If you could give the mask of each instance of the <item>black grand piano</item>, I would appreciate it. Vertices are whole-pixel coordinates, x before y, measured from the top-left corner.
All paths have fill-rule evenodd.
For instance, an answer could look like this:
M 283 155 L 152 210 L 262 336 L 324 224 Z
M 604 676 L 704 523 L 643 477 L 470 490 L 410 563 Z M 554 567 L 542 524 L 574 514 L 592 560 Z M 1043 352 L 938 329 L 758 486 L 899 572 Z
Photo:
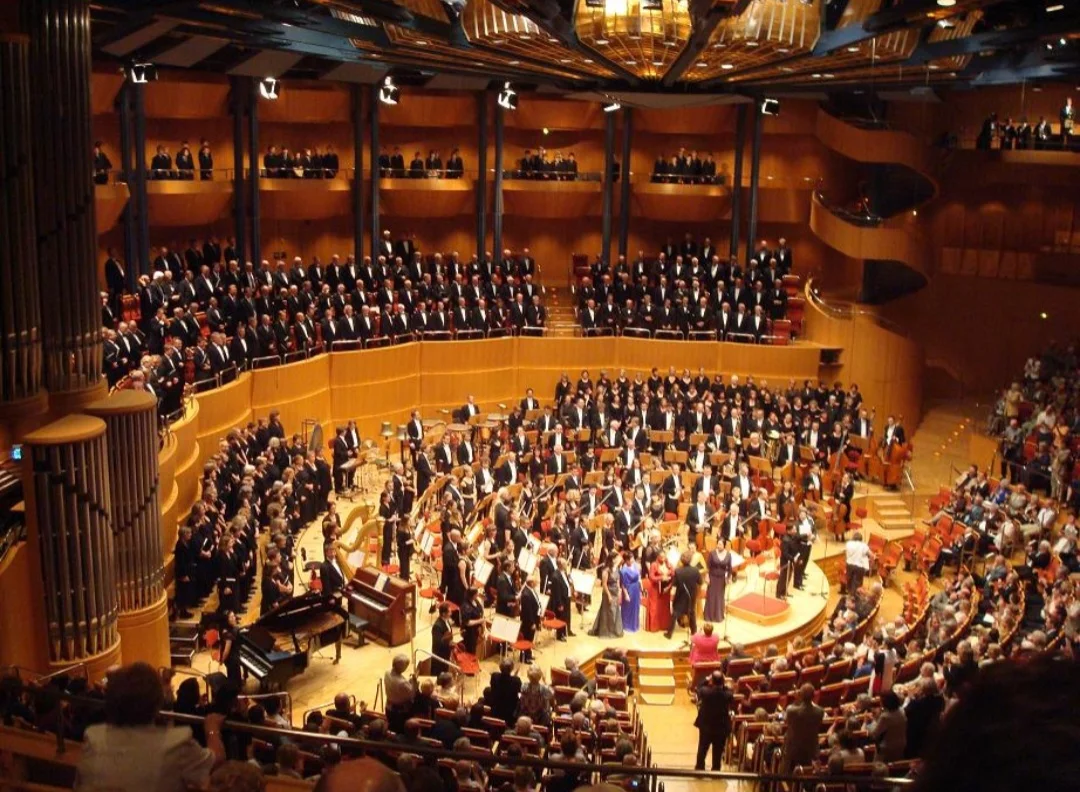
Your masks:
M 247 675 L 257 678 L 264 690 L 281 690 L 288 680 L 304 671 L 308 667 L 310 651 L 340 641 L 346 617 L 339 598 L 323 596 L 320 592 L 309 592 L 303 595 L 286 600 L 247 627 L 240 630 L 238 645 L 241 665 Z

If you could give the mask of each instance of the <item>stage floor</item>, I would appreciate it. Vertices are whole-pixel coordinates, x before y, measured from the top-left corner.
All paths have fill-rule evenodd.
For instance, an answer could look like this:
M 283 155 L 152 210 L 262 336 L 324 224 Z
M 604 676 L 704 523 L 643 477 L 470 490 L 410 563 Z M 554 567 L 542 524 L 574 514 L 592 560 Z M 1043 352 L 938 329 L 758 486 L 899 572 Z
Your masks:
M 431 650 L 429 601 L 418 599 L 417 630 L 413 643 L 395 647 L 386 647 L 372 642 L 355 649 L 352 641 L 343 645 L 341 663 L 333 664 L 334 647 L 330 646 L 313 655 L 307 671 L 289 681 L 287 689 L 292 699 L 294 725 L 301 726 L 304 711 L 330 704 L 335 694 L 345 691 L 374 707 L 377 685 L 396 654 L 403 653 L 412 657 L 413 650 Z M 828 583 L 817 565 L 810 562 L 803 591 L 792 589 L 788 602 L 792 610 L 781 623 L 761 625 L 731 617 L 716 626 L 717 633 L 729 644 L 741 643 L 749 649 L 762 648 L 775 642 L 781 650 L 792 637 L 817 632 L 824 620 L 829 596 Z M 575 614 L 571 625 L 576 635 L 563 642 L 558 642 L 550 631 L 541 631 L 534 653 L 536 663 L 544 670 L 546 679 L 551 666 L 563 667 L 566 658 L 573 657 L 582 663 L 612 645 L 653 655 L 685 652 L 689 630 L 676 631 L 670 640 L 664 634 L 641 631 L 614 640 L 588 636 L 600 599 L 598 589 L 589 608 L 584 615 Z M 306 549 L 309 558 L 321 558 L 322 530 L 314 524 L 299 535 L 297 547 Z M 466 683 L 465 693 L 466 702 L 480 695 L 490 673 L 497 669 L 498 657 L 483 661 L 480 677 Z M 742 575 L 728 587 L 729 601 L 761 590 L 759 579 L 752 573 Z M 195 669 L 204 672 L 215 670 L 207 652 L 197 654 L 193 663 Z M 349 512 L 359 504 L 339 503 L 344 525 Z M 345 538 L 351 539 L 360 522 L 356 520 Z M 768 592 L 773 593 L 773 584 L 769 582 Z

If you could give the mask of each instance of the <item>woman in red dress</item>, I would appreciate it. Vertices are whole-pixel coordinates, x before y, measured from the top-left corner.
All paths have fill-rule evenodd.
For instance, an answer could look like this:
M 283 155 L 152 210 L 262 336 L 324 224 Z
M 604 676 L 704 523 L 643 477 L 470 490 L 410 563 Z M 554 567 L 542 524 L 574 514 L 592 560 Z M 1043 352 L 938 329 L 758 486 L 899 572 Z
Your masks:
M 671 622 L 671 587 L 672 573 L 666 557 L 662 553 L 649 565 L 648 574 L 648 595 L 646 607 L 646 621 L 645 630 L 651 632 L 666 632 Z

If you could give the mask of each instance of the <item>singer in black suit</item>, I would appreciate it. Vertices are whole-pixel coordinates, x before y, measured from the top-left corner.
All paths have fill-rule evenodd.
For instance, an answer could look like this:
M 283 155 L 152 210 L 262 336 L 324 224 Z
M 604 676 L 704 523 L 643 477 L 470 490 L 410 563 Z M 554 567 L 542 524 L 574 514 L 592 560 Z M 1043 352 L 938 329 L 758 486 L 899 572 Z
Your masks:
M 448 603 L 444 602 L 439 605 L 439 617 L 432 627 L 432 652 L 434 656 L 431 660 L 431 674 L 435 676 L 444 671 L 449 671 L 449 667 L 445 661 L 451 660 L 453 628 L 450 616 L 450 608 Z
M 666 634 L 666 638 L 671 638 L 674 630 L 682 616 L 687 615 L 691 634 L 695 634 L 697 630 L 696 611 L 696 603 L 701 581 L 701 575 L 699 570 L 690 564 L 692 557 L 690 551 L 684 551 L 680 557 L 680 567 L 674 572 L 673 586 L 674 594 L 671 623 Z
M 574 634 L 570 629 L 572 590 L 564 560 L 559 560 L 557 569 L 548 581 L 549 592 L 549 607 L 555 618 L 564 622 L 565 626 L 556 631 L 557 640 L 564 641 Z
M 543 615 L 540 610 L 539 592 L 535 589 L 535 579 L 522 589 L 520 600 L 520 620 L 521 624 L 520 635 L 522 639 L 531 643 L 535 640 L 536 633 L 541 623 Z M 521 662 L 526 663 L 532 663 L 532 652 L 530 648 L 521 653 Z

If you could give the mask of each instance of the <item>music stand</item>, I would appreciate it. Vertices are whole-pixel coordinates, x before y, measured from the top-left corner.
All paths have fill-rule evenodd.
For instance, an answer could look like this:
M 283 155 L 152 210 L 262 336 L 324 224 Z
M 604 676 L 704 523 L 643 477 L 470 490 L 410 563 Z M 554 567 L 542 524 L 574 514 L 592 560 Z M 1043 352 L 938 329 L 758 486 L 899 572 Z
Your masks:
M 749 466 L 752 471 L 757 471 L 771 478 L 773 474 L 773 466 L 770 461 L 762 457 L 756 457 L 752 456 L 748 458 Z

